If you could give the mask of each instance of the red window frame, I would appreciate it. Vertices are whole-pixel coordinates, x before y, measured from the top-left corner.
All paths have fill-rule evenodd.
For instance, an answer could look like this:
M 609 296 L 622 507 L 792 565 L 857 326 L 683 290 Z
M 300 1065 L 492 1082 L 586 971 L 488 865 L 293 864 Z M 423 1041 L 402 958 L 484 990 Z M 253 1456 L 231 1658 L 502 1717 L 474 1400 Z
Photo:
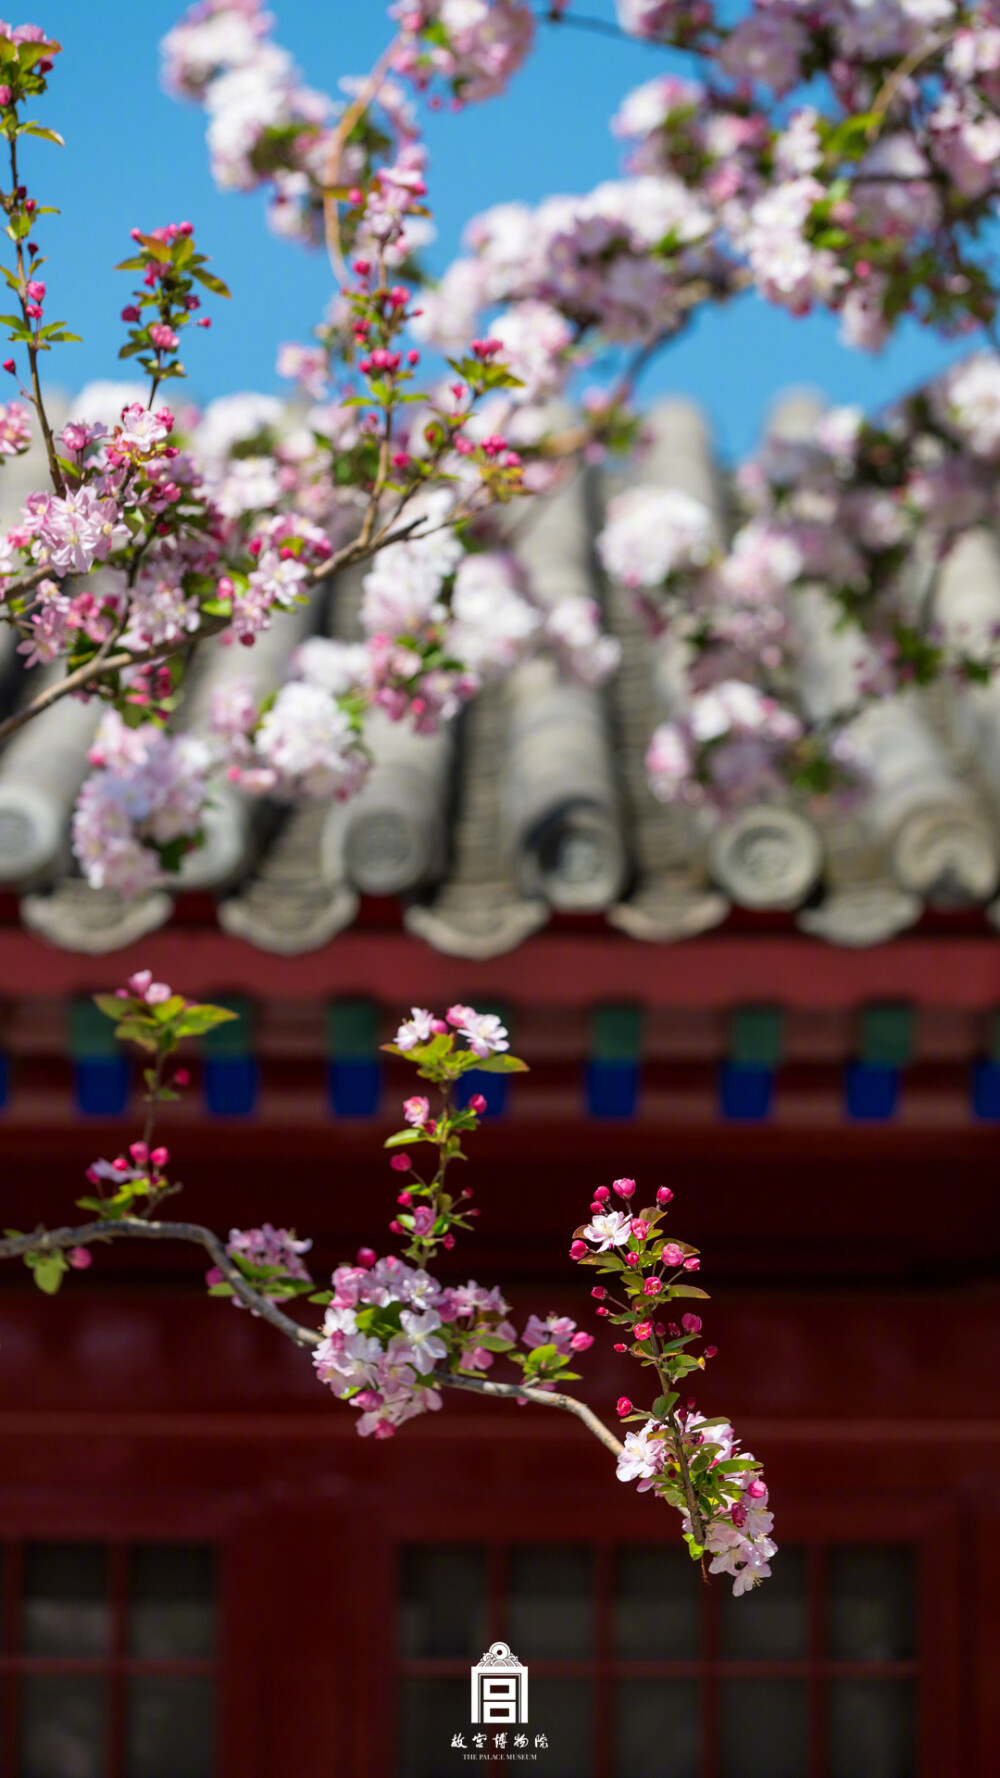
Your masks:
M 812 1649 L 806 1661 L 734 1662 L 719 1658 L 717 1629 L 724 1576 L 712 1581 L 705 1616 L 705 1642 L 697 1661 L 618 1661 L 608 1642 L 614 1546 L 672 1541 L 677 1534 L 673 1518 L 647 1497 L 607 1498 L 607 1490 L 579 1489 L 559 1502 L 558 1478 L 564 1463 L 558 1460 L 549 1473 L 550 1488 L 532 1501 L 477 1496 L 436 1509 L 423 1490 L 407 1510 L 395 1501 L 369 1532 L 369 1603 L 376 1603 L 379 1628 L 370 1646 L 386 1650 L 362 1675 L 363 1698 L 359 1700 L 359 1772 L 388 1775 L 398 1770 L 395 1731 L 398 1682 L 404 1677 L 467 1677 L 480 1649 L 464 1661 L 402 1659 L 387 1639 L 395 1636 L 394 1609 L 403 1548 L 416 1543 L 492 1545 L 490 1637 L 500 1637 L 503 1547 L 534 1542 L 590 1545 L 597 1550 L 598 1635 L 606 1628 L 592 1661 L 530 1661 L 532 1675 L 558 1677 L 592 1676 L 597 1687 L 595 1778 L 614 1778 L 611 1688 L 616 1677 L 702 1677 L 705 1745 L 703 1778 L 715 1778 L 718 1770 L 717 1719 L 712 1693 L 726 1677 L 805 1677 L 811 1692 L 808 1778 L 826 1778 L 825 1725 L 820 1699 L 825 1681 L 833 1677 L 915 1678 L 917 1682 L 917 1778 L 968 1778 L 960 1716 L 959 1540 L 955 1509 L 947 1499 L 900 1490 L 827 1497 L 781 1494 L 778 1540 L 811 1550 Z M 825 1599 L 824 1550 L 836 1544 L 912 1544 L 917 1566 L 917 1660 L 897 1663 L 833 1662 L 820 1647 Z

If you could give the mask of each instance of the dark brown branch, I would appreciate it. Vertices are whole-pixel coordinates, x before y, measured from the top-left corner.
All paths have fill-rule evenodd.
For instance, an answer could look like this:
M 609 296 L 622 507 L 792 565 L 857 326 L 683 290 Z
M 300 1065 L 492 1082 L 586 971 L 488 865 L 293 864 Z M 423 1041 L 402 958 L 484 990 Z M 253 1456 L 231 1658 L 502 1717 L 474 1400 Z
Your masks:
M 313 1330 L 302 1327 L 285 1314 L 271 1301 L 253 1289 L 233 1262 L 221 1240 L 208 1227 L 188 1222 L 145 1221 L 137 1218 L 121 1218 L 52 1230 L 36 1229 L 33 1233 L 9 1237 L 0 1242 L 0 1259 L 18 1257 L 28 1252 L 43 1253 L 88 1246 L 104 1241 L 127 1237 L 141 1239 L 186 1241 L 202 1247 L 242 1302 L 300 1347 L 310 1349 L 319 1343 L 321 1336 Z

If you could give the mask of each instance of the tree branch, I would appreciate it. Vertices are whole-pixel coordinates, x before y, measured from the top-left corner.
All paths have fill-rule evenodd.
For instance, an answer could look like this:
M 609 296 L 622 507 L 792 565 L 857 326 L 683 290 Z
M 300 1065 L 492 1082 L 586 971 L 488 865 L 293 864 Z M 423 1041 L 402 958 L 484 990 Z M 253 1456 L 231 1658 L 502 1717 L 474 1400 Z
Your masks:
M 47 1231 L 39 1227 L 33 1233 L 9 1237 L 0 1242 L 0 1259 L 19 1257 L 28 1252 L 49 1252 L 93 1245 L 102 1241 L 125 1237 L 158 1240 L 179 1240 L 202 1246 L 243 1303 L 302 1348 L 311 1348 L 319 1343 L 321 1335 L 301 1326 L 284 1313 L 269 1299 L 254 1290 L 231 1259 L 222 1241 L 208 1227 L 188 1222 L 145 1221 L 138 1218 L 122 1218 Z
M 436 1375 L 435 1381 L 446 1387 L 451 1387 L 490 1397 L 527 1401 L 570 1413 L 580 1420 L 605 1448 L 617 1457 L 623 1451 L 623 1445 L 588 1406 L 578 1399 L 559 1392 L 549 1392 L 540 1388 L 516 1384 L 506 1384 L 465 1376 L 456 1373 Z
M 4 740 L 46 709 L 64 697 L 83 690 L 105 674 L 164 659 L 191 647 L 227 627 L 231 618 L 206 618 L 195 634 L 188 634 L 170 643 L 165 642 L 140 651 L 128 651 L 102 657 L 100 651 L 89 661 L 44 691 L 0 723 L 0 741 Z
M 321 1334 L 300 1325 L 249 1284 L 231 1258 L 219 1237 L 206 1226 L 188 1222 L 145 1221 L 138 1218 L 123 1218 L 48 1230 L 42 1228 L 0 1240 L 0 1260 L 20 1257 L 29 1252 L 44 1253 L 89 1246 L 122 1238 L 183 1241 L 202 1247 L 243 1304 L 302 1349 L 310 1350 L 320 1343 Z M 497 1383 L 457 1374 L 433 1373 L 435 1384 L 494 1398 L 526 1401 L 572 1414 L 615 1456 L 621 1454 L 622 1444 L 587 1405 L 572 1396 L 525 1385 Z

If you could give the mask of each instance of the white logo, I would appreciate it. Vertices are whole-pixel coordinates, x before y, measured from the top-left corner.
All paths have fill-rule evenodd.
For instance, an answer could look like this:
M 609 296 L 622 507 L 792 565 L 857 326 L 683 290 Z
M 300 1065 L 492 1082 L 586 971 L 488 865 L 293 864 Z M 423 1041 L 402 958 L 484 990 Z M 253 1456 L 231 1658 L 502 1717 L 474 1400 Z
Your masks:
M 506 1643 L 498 1641 L 484 1654 L 479 1664 L 471 1669 L 471 1718 L 474 1723 L 495 1724 L 514 1724 L 528 1722 L 528 1670 L 515 1657 Z

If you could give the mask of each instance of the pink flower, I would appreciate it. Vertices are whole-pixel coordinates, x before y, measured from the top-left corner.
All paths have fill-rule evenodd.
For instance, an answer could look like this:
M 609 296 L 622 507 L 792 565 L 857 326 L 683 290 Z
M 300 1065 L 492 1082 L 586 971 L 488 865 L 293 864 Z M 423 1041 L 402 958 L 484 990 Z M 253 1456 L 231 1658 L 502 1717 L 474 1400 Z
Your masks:
M 413 1215 L 413 1232 L 415 1236 L 423 1238 L 430 1234 L 434 1226 L 435 1216 L 433 1209 L 429 1206 L 424 1205 L 417 1208 Z
M 641 1322 L 634 1327 L 634 1337 L 636 1341 L 642 1342 L 650 1339 L 652 1334 L 652 1328 L 650 1322 Z
M 682 1318 L 682 1326 L 689 1334 L 694 1334 L 700 1331 L 702 1327 L 702 1322 L 700 1317 L 692 1313 L 687 1313 Z
M 67 1257 L 69 1265 L 75 1269 L 83 1270 L 89 1268 L 93 1262 L 93 1257 L 89 1250 L 84 1247 L 78 1246 L 69 1250 Z
M 179 343 L 179 337 L 173 329 L 164 323 L 154 323 L 148 328 L 151 343 L 159 350 L 166 351 L 172 351 L 176 349 Z
M 428 1118 L 430 1109 L 429 1102 L 426 1097 L 415 1095 L 404 1101 L 403 1109 L 406 1122 L 415 1127 L 420 1127 Z
M 172 990 L 167 984 L 152 981 L 152 971 L 143 970 L 128 978 L 128 987 L 133 995 L 151 1005 L 162 1004 L 171 998 Z
M 628 1178 L 622 1178 L 613 1182 L 613 1189 L 616 1194 L 625 1199 L 631 1197 L 634 1193 L 636 1189 L 636 1183 L 634 1179 Z

